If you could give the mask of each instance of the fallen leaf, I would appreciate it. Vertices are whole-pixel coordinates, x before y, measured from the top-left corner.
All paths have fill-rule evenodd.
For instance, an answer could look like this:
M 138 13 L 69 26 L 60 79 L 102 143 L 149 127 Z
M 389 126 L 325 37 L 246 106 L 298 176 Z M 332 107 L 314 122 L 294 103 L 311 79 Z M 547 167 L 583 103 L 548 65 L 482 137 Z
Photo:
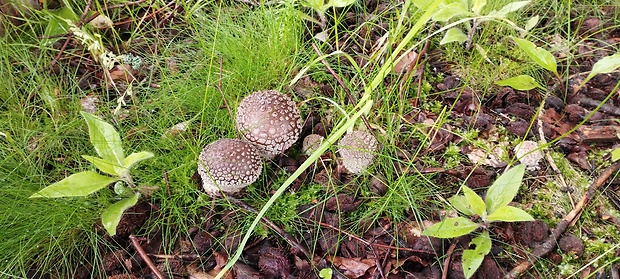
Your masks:
M 412 50 L 411 50 L 405 54 L 402 59 L 398 61 L 394 67 L 394 72 L 401 75 L 409 71 L 409 69 L 412 65 L 412 63 L 415 63 L 417 59 L 418 55 L 418 53 Z
M 290 263 L 288 259 L 284 254 L 282 250 L 274 247 L 264 247 L 259 250 L 259 255 L 258 266 L 261 272 L 265 273 L 274 277 L 278 277 L 278 275 L 282 278 L 288 278 L 290 274 Z
M 370 268 L 375 267 L 375 260 L 373 259 L 348 258 L 345 258 L 336 256 L 331 259 L 332 264 L 338 268 L 347 278 L 353 279 L 362 277 Z

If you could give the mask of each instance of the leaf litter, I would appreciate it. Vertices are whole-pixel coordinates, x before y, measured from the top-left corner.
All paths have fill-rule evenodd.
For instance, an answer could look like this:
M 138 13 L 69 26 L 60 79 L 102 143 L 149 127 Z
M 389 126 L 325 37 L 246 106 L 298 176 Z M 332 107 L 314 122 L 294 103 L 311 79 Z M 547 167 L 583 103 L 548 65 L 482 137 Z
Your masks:
M 276 235 L 257 239 L 245 250 L 244 257 L 225 278 L 318 278 L 318 271 L 324 268 L 334 269 L 334 278 L 441 278 L 446 270 L 451 278 L 462 278 L 462 251 L 468 248 L 469 236 L 454 240 L 456 252 L 448 254 L 449 241 L 420 236 L 422 231 L 440 219 L 432 218 L 418 222 L 412 211 L 405 222 L 381 216 L 369 223 L 359 236 L 351 233 L 344 217 L 366 204 L 369 200 L 359 195 L 361 185 L 339 165 L 335 154 L 327 152 L 313 171 L 307 171 L 294 189 L 299 189 L 311 181 L 327 189 L 334 183 L 347 189 L 324 201 L 300 206 L 297 210 L 306 223 L 306 230 L 293 238 L 303 246 L 313 248 L 311 258 L 296 250 Z M 545 174 L 542 148 L 535 140 L 539 135 L 530 126 L 540 105 L 540 97 L 533 91 L 521 91 L 500 87 L 497 94 L 483 97 L 473 89 L 461 84 L 461 77 L 435 55 L 429 55 L 429 62 L 443 81 L 430 84 L 434 89 L 445 92 L 435 99 L 444 106 L 454 106 L 448 117 L 450 123 L 436 125 L 437 114 L 423 109 L 402 116 L 407 121 L 404 130 L 418 124 L 425 124 L 425 134 L 434 136 L 427 142 L 398 142 L 402 150 L 401 158 L 422 171 L 428 169 L 437 174 L 433 181 L 439 185 L 455 185 L 463 182 L 480 194 L 507 165 L 510 151 L 533 173 Z M 598 60 L 611 54 L 610 44 L 620 41 L 617 31 L 599 32 L 605 28 L 598 18 L 587 18 L 577 30 L 581 37 L 594 36 L 597 41 L 585 41 L 579 46 L 576 66 L 567 67 L 570 75 L 568 96 L 549 96 L 541 116 L 544 137 L 549 140 L 559 139 L 557 147 L 565 157 L 583 170 L 592 170 L 596 167 L 586 157 L 593 149 L 607 148 L 619 141 L 620 126 L 617 121 L 620 102 L 619 93 L 605 100 L 620 78 L 617 72 L 603 71 L 582 88 L 583 73 L 588 73 Z M 211 220 L 219 220 L 230 229 L 236 226 L 235 212 L 223 212 L 215 215 L 211 209 L 206 222 L 188 230 L 171 251 L 164 250 L 161 231 L 150 232 L 139 244 L 156 264 L 155 268 L 170 278 L 213 278 L 228 260 L 227 251 L 235 249 L 239 242 L 239 233 L 216 227 Z M 125 102 L 137 96 L 125 94 L 130 86 L 138 86 L 148 74 L 146 65 L 135 68 L 127 63 L 117 63 L 108 73 L 88 58 L 89 54 L 78 55 L 84 47 L 70 39 L 61 65 L 76 68 L 81 87 L 92 92 L 80 100 L 84 110 L 93 113 L 101 110 L 101 103 L 112 101 L 100 91 L 113 89 Z M 545 222 L 537 220 L 518 224 L 502 223 L 490 228 L 495 236 L 491 250 L 499 261 L 486 256 L 475 278 L 500 278 L 515 264 L 506 257 L 509 249 L 521 257 L 529 257 L 528 249 L 536 247 L 548 239 L 551 230 Z M 152 214 L 157 214 L 157 204 L 142 202 L 125 214 L 118 227 L 118 235 L 109 240 L 117 243 L 118 249 L 104 253 L 104 268 L 108 278 L 143 278 L 156 276 L 137 252 L 137 246 L 129 244 L 128 237 L 139 231 Z M 352 31 L 338 42 L 321 32 L 317 32 L 325 43 L 339 46 L 362 67 L 381 46 L 386 22 L 371 26 L 363 25 L 365 18 L 386 7 L 376 1 L 367 1 L 367 13 L 348 15 L 347 26 Z M 464 145 L 458 151 L 469 158 L 450 169 L 434 168 L 412 156 L 419 147 L 423 154 L 440 163 L 444 162 L 442 155 L 451 144 L 459 145 L 463 139 L 455 133 L 457 129 L 479 131 L 486 148 Z M 332 98 L 334 86 L 305 77 L 294 89 L 303 99 L 312 96 L 320 88 L 318 95 Z M 310 134 L 328 135 L 333 124 L 315 115 L 304 127 L 301 139 Z M 163 21 L 180 24 L 175 16 L 176 8 L 169 7 L 154 15 L 141 12 L 152 28 L 159 28 Z M 583 254 L 583 241 L 574 235 L 568 234 L 559 240 L 559 249 L 578 257 Z M 423 54 L 410 50 L 393 70 L 400 75 L 410 71 Z M 291 173 L 304 159 L 300 152 L 290 152 L 280 157 L 278 165 Z M 129 19 L 113 21 L 101 15 L 95 18 L 101 28 L 129 29 L 136 23 Z M 370 190 L 379 197 L 386 194 L 391 186 L 380 173 L 370 179 Z M 497 138 L 497 127 L 503 127 L 509 136 L 526 140 L 516 146 Z M 188 122 L 180 122 L 169 129 L 165 136 L 174 136 L 186 131 Z M 563 260 L 559 252 L 554 252 L 547 258 L 554 262 Z M 175 60 L 169 57 L 167 64 L 171 71 L 178 71 Z M 449 264 L 442 271 L 440 258 L 451 257 Z M 84 271 L 84 278 L 89 277 L 88 266 L 77 268 Z M 403 167 L 400 174 L 405 175 L 410 171 Z M 54 68 L 55 73 L 64 74 L 59 68 Z

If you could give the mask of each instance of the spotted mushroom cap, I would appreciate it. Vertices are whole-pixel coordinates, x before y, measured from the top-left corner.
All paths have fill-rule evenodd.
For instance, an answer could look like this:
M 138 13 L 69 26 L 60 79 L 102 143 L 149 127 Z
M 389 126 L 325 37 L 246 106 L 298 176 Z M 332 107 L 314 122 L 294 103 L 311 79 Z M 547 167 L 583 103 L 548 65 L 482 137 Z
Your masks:
M 246 141 L 256 146 L 260 154 L 266 158 L 272 158 L 284 151 L 293 145 L 297 140 L 301 131 L 302 123 L 299 111 L 294 102 L 287 96 L 275 90 L 265 90 L 253 93 L 242 100 L 238 107 L 236 119 L 236 127 Z
M 344 167 L 350 172 L 356 174 L 362 173 L 373 161 L 375 157 L 375 152 L 379 149 L 379 144 L 375 137 L 369 132 L 358 130 L 352 132 L 347 134 L 340 139 L 338 152 L 341 156 Z
M 221 191 L 228 193 L 235 193 L 257 180 L 261 173 L 262 169 L 262 162 L 260 157 L 253 146 L 243 141 L 236 139 L 221 139 L 207 145 L 202 151 L 199 157 L 198 170 L 203 182 L 203 187 L 207 193 L 213 196 L 218 196 Z
M 308 134 L 304 139 L 303 143 L 302 150 L 306 155 L 310 156 L 320 145 L 324 139 L 324 137 L 320 135 L 316 134 Z

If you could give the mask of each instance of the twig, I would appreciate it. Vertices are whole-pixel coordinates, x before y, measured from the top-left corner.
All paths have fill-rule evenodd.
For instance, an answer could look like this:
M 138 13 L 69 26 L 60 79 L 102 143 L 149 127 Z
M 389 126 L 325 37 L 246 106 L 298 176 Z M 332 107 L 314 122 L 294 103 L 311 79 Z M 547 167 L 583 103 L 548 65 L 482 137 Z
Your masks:
M 122 4 L 114 5 L 110 6 L 104 9 L 107 11 L 118 8 L 126 7 L 140 4 L 145 2 L 148 0 L 141 0 L 137 1 L 131 2 L 126 2 Z
M 409 65 L 409 68 L 403 80 L 399 85 L 399 92 L 402 92 L 404 86 L 404 82 L 408 79 L 411 74 L 413 69 L 415 68 L 417 73 L 418 73 L 416 98 L 414 100 L 412 104 L 416 108 L 421 94 L 422 85 L 424 77 L 424 71 L 426 60 L 422 60 L 422 56 L 424 56 L 427 52 L 430 44 L 430 40 L 427 40 L 419 54 L 417 56 L 415 61 Z M 402 96 L 402 93 L 398 95 Z M 422 61 L 422 64 L 419 63 Z
M 344 91 L 347 98 L 352 105 L 356 105 L 358 103 L 357 102 L 348 89 L 346 85 L 338 75 L 329 65 L 324 59 L 321 59 L 321 63 L 325 66 L 332 76 L 333 76 Z M 361 118 L 365 125 L 368 131 L 371 132 L 372 130 L 365 116 L 361 114 Z M 315 44 L 313 42 L 312 46 L 315 51 L 317 55 L 321 56 L 323 55 Z
M 563 189 L 568 189 L 568 185 L 567 185 L 561 172 L 555 163 L 554 159 L 551 157 L 549 149 L 545 147 L 545 157 L 550 167 L 552 168 L 556 175 L 556 177 L 559 181 Z M 539 137 L 540 145 L 545 146 L 548 144 L 545 137 L 543 127 L 542 114 L 543 116 L 543 110 L 541 110 L 538 115 L 537 120 Z M 574 209 L 575 204 L 570 192 L 567 192 L 571 205 Z M 541 107 L 544 107 L 544 102 L 548 96 L 548 92 L 541 101 Z
M 478 19 L 474 18 L 472 21 L 472 25 L 467 37 L 466 44 L 466 50 L 469 51 L 470 51 L 473 45 L 472 43 L 474 34 L 477 28 L 479 23 Z
M 447 279 L 449 268 L 450 263 L 452 258 L 452 255 L 458 242 L 458 239 L 460 238 L 457 238 L 453 240 L 446 254 L 446 258 L 444 262 L 444 266 L 442 271 L 442 275 L 441 279 Z
M 64 52 L 64 51 L 73 37 L 73 33 L 71 31 L 67 36 L 64 43 L 60 49 L 58 54 L 54 57 L 51 63 L 52 68 L 55 64 L 56 64 Z M 93 0 L 88 0 L 88 1 L 82 14 L 79 21 L 77 22 L 76 27 L 80 28 L 82 26 L 87 15 Z
M 151 260 L 146 253 L 140 244 L 138 239 L 132 234 L 129 237 L 134 248 L 142 258 L 145 262 L 149 268 L 158 279 L 166 279 L 166 277 L 159 271 Z
M 552 233 L 545 242 L 535 248 L 532 252 L 533 257 L 523 260 L 508 273 L 503 277 L 506 279 L 512 279 L 517 278 L 524 274 L 538 259 L 548 254 L 555 246 L 559 238 L 562 234 L 581 214 L 586 206 L 593 198 L 596 193 L 597 189 L 601 187 L 612 175 L 620 169 L 620 161 L 617 161 L 602 172 L 600 176 L 589 186 L 585 194 L 573 209 L 557 224 Z
M 233 118 L 234 120 L 234 116 L 225 96 L 225 95 L 222 90 L 222 81 L 223 77 L 222 73 L 223 69 L 223 57 L 220 57 L 219 66 L 219 78 L 218 85 L 216 85 L 216 87 L 220 93 L 225 106 L 226 106 L 227 109 L 232 120 Z
M 266 217 L 261 217 L 261 220 L 272 229 L 286 240 L 290 245 L 303 253 L 309 259 L 313 259 L 312 255 L 309 250 L 295 239 L 289 234 L 274 223 Z M 257 215 L 258 211 L 243 201 L 230 196 L 226 196 L 226 198 L 242 208 L 253 213 Z
M 595 108 L 600 106 L 600 110 L 606 113 L 616 116 L 620 116 L 620 107 L 618 107 L 608 103 L 600 104 L 603 102 L 586 97 L 584 97 L 579 100 L 579 104 L 589 107 L 593 107 Z
M 148 19 L 155 16 L 167 8 L 171 7 L 171 6 L 177 2 L 174 1 L 172 1 L 170 2 L 161 8 L 149 14 L 145 14 L 140 20 L 138 24 L 138 26 L 143 22 Z M 113 25 L 116 26 L 127 24 L 132 22 L 136 20 L 132 18 L 129 19 L 124 21 L 114 23 Z
M 387 263 L 389 259 L 390 253 L 385 253 L 382 262 L 380 262 L 381 265 L 379 269 L 379 275 L 383 278 L 385 278 L 384 271 L 383 269 L 385 268 Z M 391 244 L 392 246 L 395 241 L 395 238 L 392 238 L 390 242 L 390 246 Z M 376 252 L 372 248 L 373 254 Z M 375 257 L 376 259 L 376 254 Z
M 426 253 L 426 252 L 422 250 L 409 248 L 405 247 L 399 247 L 388 245 L 376 243 L 371 243 L 351 233 L 344 231 L 329 224 L 321 222 L 318 222 L 320 225 L 334 230 L 338 232 L 342 233 L 358 241 L 359 241 L 368 246 L 372 246 L 389 249 L 392 250 L 399 250 L 413 252 L 422 253 Z

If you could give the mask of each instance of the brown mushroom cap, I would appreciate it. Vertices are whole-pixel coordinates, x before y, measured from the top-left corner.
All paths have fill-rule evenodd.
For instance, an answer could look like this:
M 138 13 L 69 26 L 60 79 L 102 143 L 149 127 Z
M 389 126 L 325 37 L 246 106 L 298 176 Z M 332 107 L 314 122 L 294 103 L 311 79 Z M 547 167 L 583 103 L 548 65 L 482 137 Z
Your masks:
M 299 111 L 294 102 L 287 96 L 275 90 L 266 90 L 253 93 L 243 99 L 238 107 L 236 119 L 236 127 L 246 141 L 256 146 L 260 154 L 266 158 L 272 158 L 292 146 L 297 140 L 301 131 L 302 123 Z
M 356 130 L 347 134 L 340 139 L 338 152 L 342 158 L 344 166 L 349 172 L 356 174 L 362 173 L 373 161 L 375 157 L 374 153 L 378 150 L 379 144 L 375 137 L 371 133 L 364 131 Z
M 302 150 L 306 155 L 310 156 L 320 145 L 324 139 L 324 137 L 320 135 L 316 134 L 310 134 L 305 137 L 303 143 Z
M 235 193 L 257 180 L 261 173 L 262 169 L 262 162 L 260 157 L 252 145 L 237 139 L 221 139 L 207 145 L 202 151 L 199 157 L 198 170 L 203 182 L 203 187 L 207 193 L 213 196 L 218 196 L 221 191 L 229 193 Z

